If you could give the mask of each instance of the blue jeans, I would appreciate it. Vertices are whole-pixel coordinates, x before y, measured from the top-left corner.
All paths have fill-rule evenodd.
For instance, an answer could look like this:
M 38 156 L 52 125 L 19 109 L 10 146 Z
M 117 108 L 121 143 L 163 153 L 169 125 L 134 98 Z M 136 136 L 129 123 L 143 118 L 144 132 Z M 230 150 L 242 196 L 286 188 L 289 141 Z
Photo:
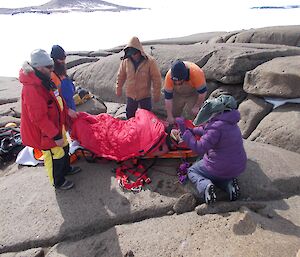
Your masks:
M 188 177 L 193 184 L 195 185 L 197 190 L 201 197 L 204 197 L 204 193 L 206 188 L 208 184 L 213 184 L 219 188 L 227 192 L 228 184 L 233 181 L 231 180 L 233 179 L 224 179 L 216 177 L 208 173 L 206 169 L 205 169 L 203 165 L 203 161 L 201 158 L 201 160 L 194 163 L 188 170 Z
M 152 109 L 151 97 L 145 98 L 137 101 L 129 97 L 127 97 L 127 101 L 126 112 L 127 119 L 128 119 L 135 116 L 135 113 L 139 105 L 140 105 L 140 108 L 145 109 L 149 111 L 153 110 Z

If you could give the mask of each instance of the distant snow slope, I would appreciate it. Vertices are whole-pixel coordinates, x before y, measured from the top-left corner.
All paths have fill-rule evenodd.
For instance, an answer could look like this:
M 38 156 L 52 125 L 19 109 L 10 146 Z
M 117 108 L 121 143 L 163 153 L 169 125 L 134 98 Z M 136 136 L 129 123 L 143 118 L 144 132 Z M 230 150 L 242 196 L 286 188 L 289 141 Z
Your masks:
M 283 5 L 285 6 L 281 5 L 265 5 L 261 6 L 257 6 L 250 8 L 253 9 L 293 9 L 300 8 L 300 5 Z
M 121 11 L 136 10 L 143 8 L 120 5 L 104 1 L 98 0 L 53 0 L 38 6 L 30 6 L 19 8 L 0 8 L 0 14 L 11 14 L 11 15 L 23 13 L 40 13 L 45 14 L 58 13 L 62 13 L 74 11 L 88 12 L 99 11 L 112 11 L 117 12 Z

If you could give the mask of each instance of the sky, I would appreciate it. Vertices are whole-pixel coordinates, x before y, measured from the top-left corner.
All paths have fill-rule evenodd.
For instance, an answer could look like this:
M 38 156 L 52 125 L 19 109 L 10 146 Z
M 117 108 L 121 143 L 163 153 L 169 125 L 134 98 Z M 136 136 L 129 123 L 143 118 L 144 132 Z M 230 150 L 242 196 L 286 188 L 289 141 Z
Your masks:
M 278 6 L 299 5 L 300 1 L 290 0 L 229 0 L 225 1 L 215 0 L 206 1 L 186 0 L 182 1 L 176 0 L 110 0 L 111 3 L 148 8 L 144 10 L 121 12 L 101 12 L 85 13 L 75 12 L 63 14 L 53 14 L 49 15 L 39 14 L 0 15 L 1 46 L 0 51 L 0 76 L 17 77 L 22 64 L 25 60 L 29 60 L 30 52 L 35 49 L 42 48 L 49 52 L 53 44 L 59 44 L 67 51 L 90 51 L 109 48 L 126 44 L 132 36 L 138 36 L 141 41 L 146 40 L 184 36 L 202 32 L 221 31 L 228 31 L 282 25 L 300 25 L 300 9 L 259 10 L 250 8 L 254 6 L 273 5 Z M 43 4 L 49 1 L 41 0 L 0 0 L 0 8 L 12 8 Z

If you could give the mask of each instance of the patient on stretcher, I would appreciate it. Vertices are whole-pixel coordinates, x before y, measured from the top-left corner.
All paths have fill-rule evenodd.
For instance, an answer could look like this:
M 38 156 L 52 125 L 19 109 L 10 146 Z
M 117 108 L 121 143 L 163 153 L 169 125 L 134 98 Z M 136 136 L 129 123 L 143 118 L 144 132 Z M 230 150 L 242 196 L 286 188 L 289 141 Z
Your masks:
M 71 135 L 72 139 L 78 141 L 80 145 L 94 153 L 97 157 L 101 157 L 112 160 L 121 161 L 135 157 L 150 156 L 160 156 L 175 150 L 184 150 L 188 149 L 184 142 L 181 140 L 177 141 L 176 138 L 179 138 L 179 134 L 174 130 L 171 138 L 171 132 L 174 127 L 167 127 L 165 123 L 154 115 L 152 112 L 142 109 L 138 109 L 134 117 L 127 120 L 122 120 L 115 118 L 108 114 L 104 113 L 97 115 L 92 115 L 85 113 L 79 113 L 78 118 L 73 122 Z M 190 125 L 186 124 L 188 128 Z M 191 123 L 191 121 L 186 121 Z

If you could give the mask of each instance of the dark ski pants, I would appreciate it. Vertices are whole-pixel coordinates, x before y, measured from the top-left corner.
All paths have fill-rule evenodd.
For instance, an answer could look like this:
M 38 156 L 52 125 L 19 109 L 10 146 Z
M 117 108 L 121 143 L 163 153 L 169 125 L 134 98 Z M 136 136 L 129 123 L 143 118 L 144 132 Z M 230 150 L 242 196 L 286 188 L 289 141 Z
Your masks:
M 195 185 L 200 197 L 204 198 L 204 193 L 206 188 L 209 184 L 213 184 L 219 188 L 226 192 L 228 191 L 228 186 L 232 181 L 232 179 L 225 179 L 216 177 L 208 173 L 203 166 L 203 160 L 202 160 L 195 162 L 188 170 L 188 177 L 193 184 Z
M 145 98 L 137 101 L 129 97 L 127 97 L 127 101 L 126 112 L 127 119 L 128 119 L 135 116 L 135 113 L 138 108 L 139 105 L 141 107 L 139 108 L 145 109 L 149 111 L 153 110 L 152 109 L 152 106 L 151 97 Z
M 65 176 L 67 172 L 71 170 L 70 164 L 69 149 L 69 145 L 68 145 L 64 147 L 54 147 L 49 150 L 43 150 L 44 162 L 45 167 L 51 184 L 57 187 L 61 186 L 65 181 Z

